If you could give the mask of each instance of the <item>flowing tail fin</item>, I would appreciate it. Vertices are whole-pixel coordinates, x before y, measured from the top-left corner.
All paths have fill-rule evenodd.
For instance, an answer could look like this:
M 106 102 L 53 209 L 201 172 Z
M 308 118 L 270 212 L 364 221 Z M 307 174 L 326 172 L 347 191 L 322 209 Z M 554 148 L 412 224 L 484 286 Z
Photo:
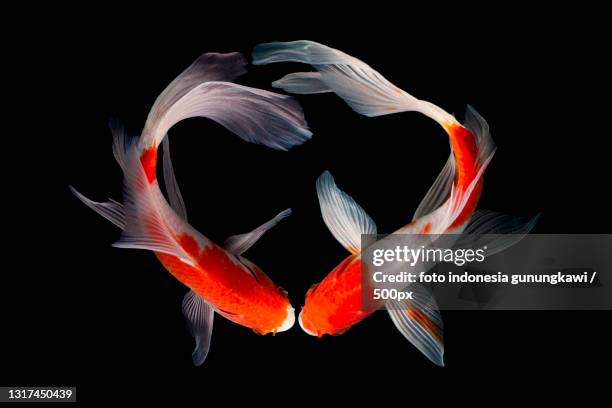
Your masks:
M 238 53 L 223 54 L 207 53 L 198 58 L 195 62 L 175 79 L 158 97 L 149 115 L 143 131 L 141 146 L 159 145 L 170 128 L 179 121 L 193 117 L 207 117 L 219 123 L 246 141 L 267 146 L 275 149 L 286 150 L 307 141 L 312 135 L 309 130 L 299 103 L 289 96 L 235 84 L 230 82 L 245 72 L 246 60 Z
M 248 142 L 259 144 L 278 150 L 285 150 L 309 140 L 312 134 L 308 129 L 302 110 L 298 102 L 289 96 L 227 82 L 210 81 L 197 86 L 168 109 L 161 122 L 154 127 L 155 131 L 154 135 L 156 143 L 159 144 L 170 127 L 181 120 L 192 117 L 206 117 L 215 121 Z
M 432 118 L 442 125 L 456 122 L 453 116 L 433 104 L 418 99 L 397 87 L 365 63 L 340 51 L 312 41 L 300 40 L 302 41 L 264 43 L 256 46 L 253 51 L 253 64 L 262 65 L 277 62 L 297 62 L 309 64 L 318 72 L 292 73 L 273 83 L 275 87 L 283 89 L 288 92 L 303 94 L 327 92 L 333 91 L 348 103 L 352 109 L 365 116 L 377 116 L 406 111 L 416 111 Z

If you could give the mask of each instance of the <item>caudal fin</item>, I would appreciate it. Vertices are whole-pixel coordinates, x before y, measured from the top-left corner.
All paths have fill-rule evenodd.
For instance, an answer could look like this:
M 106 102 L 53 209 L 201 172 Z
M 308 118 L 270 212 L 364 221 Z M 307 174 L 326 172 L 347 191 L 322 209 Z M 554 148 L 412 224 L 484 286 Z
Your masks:
M 416 98 L 394 85 L 367 64 L 343 52 L 312 41 L 300 40 L 302 41 L 263 43 L 256 46 L 253 51 L 253 64 L 260 65 L 278 62 L 297 62 L 309 64 L 319 73 L 296 73 L 290 74 L 273 83 L 273 86 L 281 88 L 288 92 L 307 94 L 333 91 L 342 98 L 355 111 L 366 116 L 377 116 L 406 111 L 417 111 L 429 116 L 441 124 L 456 122 L 454 117 L 435 105 Z
M 285 150 L 309 140 L 312 134 L 309 130 L 299 103 L 289 96 L 240 85 L 229 82 L 245 72 L 246 61 L 239 53 L 215 54 L 208 53 L 203 55 L 169 85 L 157 99 L 148 117 L 143 133 L 142 146 L 159 145 L 169 129 L 179 121 L 193 117 L 207 117 L 219 123 L 246 141 L 267 146 L 276 149 Z

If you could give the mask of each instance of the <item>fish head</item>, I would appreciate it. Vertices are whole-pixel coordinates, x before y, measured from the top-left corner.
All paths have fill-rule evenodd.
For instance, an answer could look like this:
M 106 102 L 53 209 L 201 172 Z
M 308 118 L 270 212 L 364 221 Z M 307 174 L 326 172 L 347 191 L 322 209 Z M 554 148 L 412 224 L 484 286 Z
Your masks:
M 259 300 L 258 305 L 261 309 L 260 313 L 256 316 L 256 320 L 251 327 L 260 334 L 277 333 L 289 330 L 295 324 L 295 310 L 289 301 L 288 292 L 273 282 L 263 270 L 252 262 L 241 256 L 237 256 L 237 259 L 244 268 L 247 273 L 253 278 L 257 287 L 255 290 L 258 294 Z
M 362 309 L 362 289 L 361 258 L 359 254 L 350 255 L 327 275 L 324 280 L 310 288 L 306 295 L 304 304 L 298 318 L 299 325 L 307 334 L 320 337 L 325 334 L 334 335 L 340 334 L 372 312 Z

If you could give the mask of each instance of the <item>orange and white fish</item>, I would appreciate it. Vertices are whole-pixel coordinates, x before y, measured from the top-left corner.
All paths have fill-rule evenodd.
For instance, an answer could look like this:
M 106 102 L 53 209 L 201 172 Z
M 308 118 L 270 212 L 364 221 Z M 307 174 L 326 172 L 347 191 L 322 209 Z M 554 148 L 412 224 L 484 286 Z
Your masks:
M 338 50 L 310 41 L 296 41 L 259 44 L 253 51 L 254 64 L 265 64 L 277 62 L 297 62 L 310 64 L 317 71 L 292 73 L 273 83 L 277 87 L 293 93 L 304 94 L 335 92 L 355 111 L 366 116 L 377 116 L 406 111 L 417 111 L 433 119 L 442 126 L 450 138 L 451 154 L 442 171 L 418 207 L 412 221 L 395 232 L 397 234 L 458 234 L 465 230 L 473 233 L 523 233 L 534 225 L 518 221 L 513 217 L 486 211 L 475 213 L 483 185 L 483 174 L 495 151 L 487 123 L 472 108 L 468 107 L 464 124 L 459 123 L 455 117 L 432 103 L 420 100 L 394 85 L 365 63 Z M 361 234 L 377 234 L 377 228 L 374 222 L 352 198 L 338 188 L 329 172 L 323 172 L 316 184 L 323 219 L 335 238 L 351 253 L 319 283 L 310 288 L 299 316 L 299 324 L 306 333 L 317 336 L 341 334 L 371 314 L 375 310 L 362 308 L 362 285 Z M 413 300 L 389 301 L 385 304 L 392 320 L 402 334 L 435 364 L 443 366 L 443 351 L 442 320 L 435 301 L 425 289 L 414 285 L 418 293 Z M 474 227 L 466 229 L 471 219 Z
M 287 330 L 294 325 L 295 315 L 285 290 L 278 286 L 257 266 L 242 256 L 268 229 L 290 214 L 289 208 L 250 232 L 228 238 L 224 246 L 217 245 L 188 224 L 184 203 L 177 185 L 169 155 L 167 132 L 176 122 L 193 117 L 206 117 L 216 121 L 246 141 L 284 150 L 307 141 L 311 136 L 298 103 L 291 97 L 228 82 L 245 73 L 246 59 L 239 53 L 220 54 L 208 53 L 200 57 L 168 86 L 156 100 L 140 137 L 129 138 L 122 129 L 114 127 L 113 153 L 124 173 L 124 195 L 122 204 L 115 201 L 95 202 L 72 190 L 80 200 L 123 230 L 122 236 L 113 247 L 151 250 L 167 270 L 191 290 L 183 299 L 183 312 L 197 344 L 192 356 L 195 365 L 201 365 L 208 354 L 215 312 L 236 323 L 247 327 L 260 334 L 275 333 Z M 158 147 L 163 142 L 164 179 L 170 203 L 163 197 L 156 175 Z

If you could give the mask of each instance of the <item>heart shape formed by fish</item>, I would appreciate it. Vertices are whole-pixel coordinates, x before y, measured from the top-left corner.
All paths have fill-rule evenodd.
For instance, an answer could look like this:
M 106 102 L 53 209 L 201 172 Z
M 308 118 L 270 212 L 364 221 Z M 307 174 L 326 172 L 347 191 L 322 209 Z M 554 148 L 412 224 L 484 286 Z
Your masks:
M 289 330 L 295 322 L 295 314 L 286 292 L 278 286 L 257 266 L 242 256 L 265 232 L 292 213 L 288 208 L 250 232 L 228 238 L 223 245 L 216 244 L 190 225 L 171 161 L 167 132 L 176 122 L 193 117 L 209 117 L 246 141 L 279 150 L 287 150 L 310 139 L 311 135 L 299 103 L 290 96 L 239 85 L 232 82 L 245 72 L 246 61 L 240 53 L 219 54 L 208 53 L 202 55 L 164 90 L 154 103 L 141 135 L 131 138 L 121 126 L 112 123 L 114 155 L 123 172 L 123 201 L 95 202 L 71 188 L 77 198 L 124 231 L 114 247 L 150 250 L 174 277 L 190 289 L 183 299 L 182 309 L 196 345 L 192 355 L 194 364 L 201 365 L 209 352 L 215 313 L 263 335 Z M 513 234 L 514 238 L 498 243 L 498 251 L 512 245 L 533 227 L 537 218 L 525 219 L 476 209 L 482 191 L 484 173 L 495 151 L 488 124 L 473 108 L 468 107 L 464 123 L 432 103 L 418 99 L 394 85 L 365 63 L 340 51 L 312 41 L 263 43 L 253 50 L 254 64 L 261 65 L 278 62 L 296 62 L 310 64 L 316 71 L 292 73 L 273 83 L 275 87 L 297 94 L 337 93 L 356 112 L 369 117 L 409 111 L 422 113 L 439 123 L 450 139 L 451 151 L 446 164 L 417 209 L 411 222 L 397 230 L 395 234 L 447 234 L 478 233 Z M 313 336 L 338 335 L 369 316 L 376 309 L 364 310 L 361 304 L 362 281 L 361 234 L 377 234 L 376 224 L 356 201 L 337 187 L 331 174 L 326 171 L 318 179 L 316 185 L 323 220 L 333 235 L 350 253 L 326 278 L 308 290 L 298 321 L 304 331 Z M 441 317 L 435 299 L 424 287 L 414 285 L 410 289 L 419 295 L 411 298 L 381 302 L 379 308 L 386 308 L 399 331 L 436 365 L 443 365 L 444 348 Z M 168 199 L 164 197 L 157 180 L 157 158 L 159 145 L 163 145 L 163 178 Z

